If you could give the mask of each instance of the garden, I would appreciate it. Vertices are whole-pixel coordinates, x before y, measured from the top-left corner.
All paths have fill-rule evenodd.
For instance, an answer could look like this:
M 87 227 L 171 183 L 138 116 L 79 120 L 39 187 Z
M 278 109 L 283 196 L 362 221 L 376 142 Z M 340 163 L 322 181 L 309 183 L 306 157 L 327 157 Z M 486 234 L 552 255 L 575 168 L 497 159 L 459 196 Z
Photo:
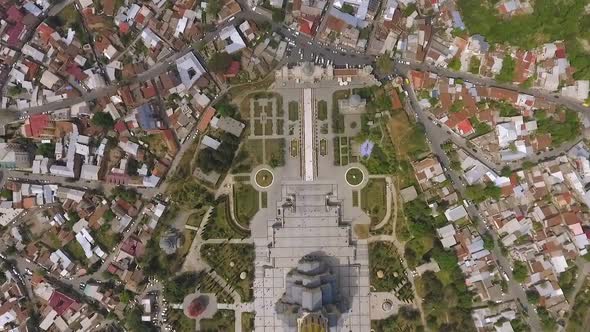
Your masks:
M 369 244 L 370 281 L 373 290 L 380 292 L 388 292 L 393 291 L 400 300 L 406 302 L 411 302 L 413 299 L 413 294 L 412 287 L 407 278 L 406 273 L 394 244 L 389 242 L 375 242 Z
M 263 188 L 267 188 L 268 187 L 273 183 L 274 179 L 273 175 L 271 171 L 266 169 L 260 169 L 256 174 L 255 178 L 258 185 Z
M 370 216 L 372 224 L 376 224 L 382 221 L 386 214 L 387 209 L 386 188 L 386 183 L 385 179 L 371 179 L 364 188 L 360 191 L 360 203 L 362 210 L 366 212 Z
M 346 181 L 347 181 L 349 185 L 354 186 L 360 185 L 363 181 L 364 177 L 363 173 L 359 168 L 353 167 L 355 168 L 350 168 L 346 173 Z
M 227 196 L 225 196 L 217 200 L 208 223 L 204 228 L 203 235 L 203 239 L 220 239 L 243 238 L 248 236 L 250 232 L 245 232 L 236 226 L 230 219 L 229 208 L 229 204 Z
M 201 256 L 219 275 L 225 279 L 232 288 L 236 290 L 240 296 L 242 302 L 250 302 L 253 298 L 253 290 L 252 292 L 254 273 L 254 263 L 255 255 L 254 246 L 250 244 L 206 244 L 201 247 Z
M 259 193 L 248 183 L 238 183 L 240 182 L 234 184 L 233 189 L 234 199 L 235 213 L 237 220 L 243 227 L 248 228 L 251 220 L 257 212 L 259 208 Z

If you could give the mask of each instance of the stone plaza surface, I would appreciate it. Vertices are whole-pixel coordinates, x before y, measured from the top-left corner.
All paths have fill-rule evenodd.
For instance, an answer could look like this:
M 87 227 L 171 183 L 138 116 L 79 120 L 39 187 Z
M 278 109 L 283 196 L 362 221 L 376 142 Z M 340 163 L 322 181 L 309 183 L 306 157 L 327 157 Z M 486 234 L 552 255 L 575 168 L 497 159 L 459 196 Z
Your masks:
M 346 182 L 346 172 L 350 166 L 335 166 L 332 146 L 335 135 L 327 124 L 331 123 L 332 96 L 335 91 L 365 86 L 367 82 L 354 80 L 345 89 L 332 81 L 324 81 L 302 84 L 278 80 L 272 90 L 282 96 L 284 108 L 291 101 L 298 102 L 303 112 L 313 112 L 314 126 L 306 128 L 302 124 L 306 114 L 300 114 L 298 121 L 288 121 L 285 109 L 285 126 L 289 123 L 297 130 L 289 134 L 285 127 L 285 137 L 288 142 L 312 137 L 312 149 L 318 152 L 313 154 L 313 177 L 305 176 L 305 145 L 301 143 L 299 153 L 295 157 L 287 153 L 286 164 L 282 167 L 272 169 L 274 180 L 272 185 L 264 189 L 268 196 L 268 207 L 260 210 L 251 222 L 251 230 L 256 249 L 254 291 L 255 331 L 295 331 L 296 327 L 277 312 L 276 304 L 285 292 L 287 274 L 295 268 L 304 256 L 317 257 L 328 264 L 332 273 L 337 277 L 337 286 L 342 302 L 346 302 L 346 309 L 332 328 L 337 331 L 370 331 L 371 308 L 368 247 L 367 241 L 358 239 L 352 229 L 355 224 L 370 224 L 370 218 L 357 206 L 353 206 L 353 191 L 358 191 L 363 186 L 353 187 Z M 320 122 L 317 118 L 317 104 L 319 100 L 327 101 L 328 119 Z M 319 153 L 319 140 L 327 142 L 326 155 Z M 321 133 L 319 129 L 320 124 L 328 127 L 327 132 Z M 311 93 L 304 93 L 304 89 L 310 89 Z
M 257 240 L 256 257 L 256 268 L 254 290 L 256 317 L 255 322 L 256 331 L 291 331 L 295 327 L 287 325 L 276 312 L 275 305 L 285 291 L 285 275 L 294 268 L 302 257 L 309 256 L 324 258 L 337 278 L 337 286 L 343 301 L 349 304 L 349 311 L 343 313 L 336 327 L 338 331 L 368 331 L 370 327 L 370 313 L 368 251 L 368 245 L 351 242 L 352 237 L 350 225 L 342 224 L 340 202 L 337 196 L 338 186 L 318 181 L 311 183 L 302 182 L 283 183 L 281 200 L 276 203 L 276 218 L 268 220 L 267 244 Z

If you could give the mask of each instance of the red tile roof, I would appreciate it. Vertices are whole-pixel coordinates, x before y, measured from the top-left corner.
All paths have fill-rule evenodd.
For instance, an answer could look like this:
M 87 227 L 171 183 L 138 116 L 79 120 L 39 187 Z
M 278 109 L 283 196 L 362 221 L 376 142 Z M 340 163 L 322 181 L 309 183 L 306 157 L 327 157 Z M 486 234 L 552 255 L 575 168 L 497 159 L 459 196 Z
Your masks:
M 50 306 L 56 311 L 59 316 L 63 315 L 66 310 L 75 303 L 75 300 L 71 298 L 64 294 L 57 291 L 54 291 L 49 300 L 49 306 Z
M 143 252 L 143 246 L 140 241 L 134 238 L 130 237 L 129 237 L 122 243 L 121 250 L 122 251 L 134 257 L 142 256 Z
M 114 129 L 118 132 L 120 133 L 126 131 L 127 129 L 127 128 L 124 121 L 120 120 L 121 121 L 116 122 L 114 126 Z
M 155 96 L 156 96 L 156 89 L 154 85 L 150 84 L 149 85 L 141 88 L 141 90 L 142 94 L 145 99 L 149 99 Z
M 213 107 L 208 107 L 203 113 L 200 118 L 197 127 L 198 132 L 202 132 L 207 129 L 208 126 L 216 111 Z
M 43 114 L 37 114 L 39 115 L 34 115 L 29 118 L 28 123 L 25 123 L 25 132 L 28 137 L 39 137 L 42 130 L 48 126 L 50 120 L 49 115 Z
M 46 44 L 47 44 L 52 35 L 55 31 L 55 30 L 45 23 L 41 23 L 38 28 L 37 31 L 41 40 Z
M 24 17 L 23 13 L 14 5 L 13 5 L 8 9 L 7 14 L 7 21 L 13 23 L 21 23 Z
M 299 30 L 300 32 L 308 35 L 312 35 L 312 32 L 313 22 L 310 21 L 302 18 L 299 21 Z
M 555 51 L 555 57 L 559 59 L 566 58 L 566 50 L 564 48 L 560 48 Z
M 7 40 L 8 45 L 13 47 L 18 45 L 18 43 L 20 40 L 20 36 L 23 31 L 25 27 L 22 23 L 19 22 L 13 26 L 8 29 L 7 33 L 8 37 L 8 42 Z
M 77 81 L 81 81 L 85 80 L 88 76 L 83 72 L 79 66 L 74 64 L 69 64 L 66 70 L 66 72 L 69 74 L 73 76 Z
M 126 33 L 128 32 L 130 27 L 128 23 L 124 22 L 123 22 L 119 24 L 119 28 L 121 32 Z
M 240 69 L 240 62 L 238 61 L 232 61 L 229 67 L 225 73 L 224 76 L 227 77 L 234 77 L 239 73 Z
M 457 124 L 456 126 L 458 131 L 463 135 L 468 135 L 475 131 L 472 125 L 469 120 L 470 119 L 465 119 Z

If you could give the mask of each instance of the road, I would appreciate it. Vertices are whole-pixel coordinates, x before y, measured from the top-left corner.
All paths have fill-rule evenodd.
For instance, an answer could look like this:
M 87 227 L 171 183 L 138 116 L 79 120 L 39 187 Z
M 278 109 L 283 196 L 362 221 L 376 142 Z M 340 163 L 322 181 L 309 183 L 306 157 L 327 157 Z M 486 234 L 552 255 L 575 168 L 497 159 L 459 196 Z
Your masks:
M 439 159 L 445 169 L 446 173 L 450 178 L 455 190 L 465 197 L 465 192 L 466 186 L 463 180 L 452 170 L 450 161 L 446 154 L 442 149 L 441 144 L 446 141 L 441 136 L 441 130 L 433 122 L 428 119 L 427 113 L 423 111 L 419 105 L 415 94 L 413 90 L 408 84 L 404 83 L 403 88 L 408 94 L 411 112 L 414 113 L 417 120 L 424 125 L 425 133 L 429 139 L 431 148 L 434 153 Z M 527 309 L 527 320 L 533 331 L 542 331 L 540 320 L 537 314 L 534 310 L 534 306 L 530 305 L 526 296 L 524 289 L 517 282 L 513 280 L 510 261 L 503 255 L 498 244 L 498 235 L 494 232 L 487 232 L 492 235 L 495 245 L 492 251 L 501 270 L 507 273 L 509 280 L 508 285 L 510 294 L 514 295 Z M 486 233 L 487 229 L 484 220 L 474 205 L 468 205 L 467 211 L 472 220 L 476 223 L 480 234 Z
M 296 42 L 296 49 L 303 49 L 303 56 L 294 51 L 287 59 L 291 62 L 310 61 L 318 55 L 336 65 L 360 66 L 374 63 L 375 58 L 366 54 L 335 48 L 331 45 L 326 45 L 287 28 L 281 23 L 271 22 L 272 30 Z M 451 170 L 449 160 L 439 144 L 450 139 L 459 146 L 465 149 L 489 167 L 498 171 L 500 166 L 492 163 L 482 154 L 469 148 L 466 141 L 454 134 L 436 126 L 419 106 L 413 90 L 405 83 L 403 87 L 409 94 L 412 112 L 415 112 L 417 120 L 423 124 L 431 145 L 432 150 L 440 159 L 441 163 L 445 166 L 455 188 L 461 194 L 465 194 L 465 185 L 460 177 Z M 512 85 L 500 84 L 489 78 L 484 78 L 461 72 L 454 72 L 443 68 L 417 63 L 406 65 L 399 63 L 395 67 L 395 73 L 407 76 L 409 69 L 429 71 L 445 77 L 459 78 L 477 84 L 488 86 L 496 86 L 544 98 L 580 112 L 588 112 L 590 109 L 581 105 L 578 101 L 541 90 L 526 89 Z M 1 115 L 16 114 L 15 118 L 20 114 L 31 115 L 69 107 L 81 102 L 90 102 L 103 97 L 115 94 L 122 84 L 114 83 L 100 89 L 84 92 L 81 96 L 18 111 L 17 109 L 0 110 Z M 194 50 L 192 46 L 175 52 L 136 77 L 125 83 L 127 85 L 149 81 L 167 70 L 178 58 Z M 251 10 L 243 0 L 239 0 L 244 10 L 235 17 L 236 22 L 226 21 L 217 26 L 215 31 L 207 32 L 202 41 L 207 42 L 216 37 L 219 30 L 246 18 L 257 22 L 270 21 L 268 17 Z M 514 294 L 528 309 L 528 321 L 534 331 L 541 331 L 539 318 L 529 303 L 521 286 L 511 279 L 509 283 L 510 294 Z M 49 176 L 33 176 L 28 174 L 24 176 L 29 180 L 49 181 L 55 183 L 68 184 L 100 190 L 109 189 L 105 184 L 82 181 L 68 182 L 61 178 Z M 194 127 L 187 139 L 182 145 L 179 152 L 173 162 L 169 174 L 173 174 L 182 156 L 193 142 L 196 129 Z M 510 262 L 497 247 L 493 251 L 502 270 L 512 277 Z M 476 222 L 481 233 L 485 232 L 486 228 L 480 215 L 473 205 L 467 209 L 472 219 Z M 144 198 L 157 193 L 165 191 L 167 185 L 165 181 L 159 189 L 146 189 Z M 562 154 L 563 149 L 533 157 L 536 160 Z M 91 276 L 64 281 L 77 289 L 77 285 Z M 22 259 L 18 259 L 18 268 L 36 268 L 34 264 L 29 263 Z M 224 89 L 212 103 L 213 106 L 222 98 L 226 91 Z M 136 221 L 124 237 L 128 237 L 136 228 L 138 223 Z M 99 272 L 107 266 L 115 253 L 111 254 Z M 68 0 L 57 6 L 63 7 L 73 1 Z M 496 233 L 492 233 L 495 242 L 499 241 Z M 60 12 L 55 7 L 51 11 Z M 93 276 L 100 279 L 96 272 Z M 8 176 L 14 176 L 9 171 Z

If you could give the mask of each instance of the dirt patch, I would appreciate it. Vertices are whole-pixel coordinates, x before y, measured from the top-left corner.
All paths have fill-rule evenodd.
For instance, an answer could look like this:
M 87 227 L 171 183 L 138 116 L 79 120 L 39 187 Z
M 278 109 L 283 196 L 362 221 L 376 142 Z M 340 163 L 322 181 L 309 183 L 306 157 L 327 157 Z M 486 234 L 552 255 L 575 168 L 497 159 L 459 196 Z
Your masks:
M 407 140 L 410 136 L 412 132 L 413 127 L 408 118 L 405 112 L 400 110 L 398 111 L 394 111 L 388 123 L 388 131 L 391 139 L 395 147 L 397 154 L 406 158 L 408 157 L 407 144 Z
M 367 239 L 369 236 L 369 225 L 365 224 L 357 224 L 355 225 L 354 225 L 353 229 L 356 235 L 359 239 Z

